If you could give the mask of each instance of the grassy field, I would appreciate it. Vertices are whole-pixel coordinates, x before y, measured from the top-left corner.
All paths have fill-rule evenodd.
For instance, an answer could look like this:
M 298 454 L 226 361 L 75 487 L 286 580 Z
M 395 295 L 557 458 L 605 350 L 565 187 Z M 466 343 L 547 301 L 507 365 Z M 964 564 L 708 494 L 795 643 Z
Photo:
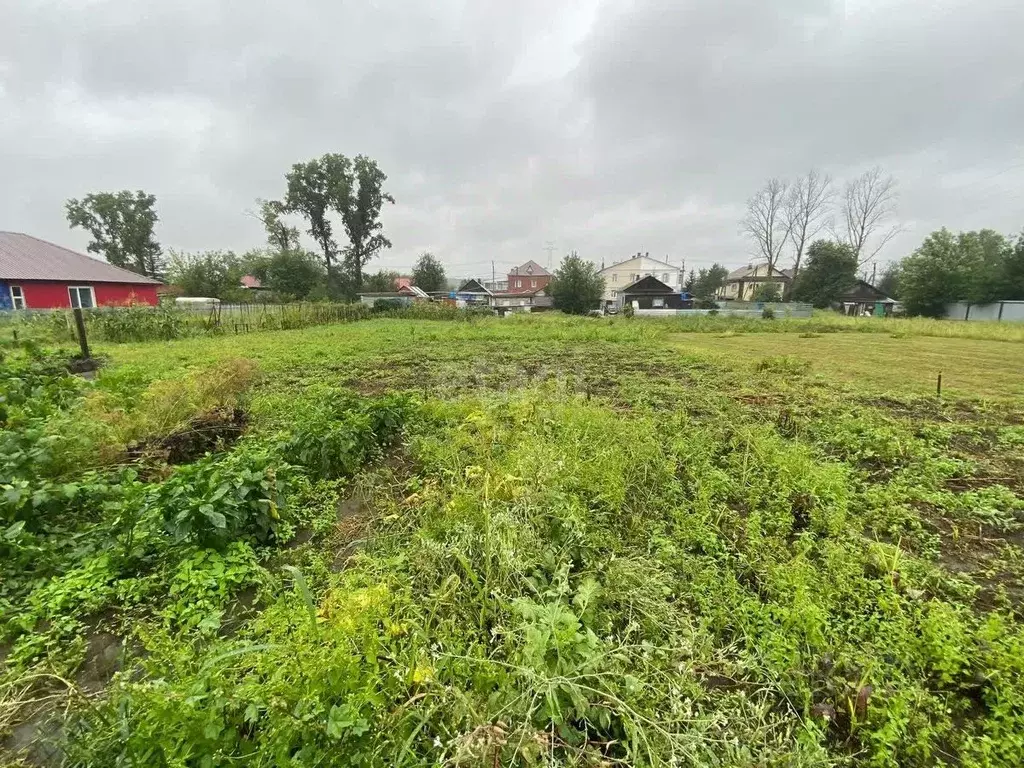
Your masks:
M 10 350 L 3 366 L 0 486 L 0 765 L 145 766 L 591 766 L 642 765 L 789 766 L 1016 766 L 1024 756 L 1024 331 L 1004 325 L 816 317 L 805 321 L 590 319 L 550 316 L 460 321 L 382 319 L 304 329 L 153 343 L 95 345 L 106 361 L 95 383 L 64 375 L 59 359 Z
M 1024 398 L 1024 355 L 1019 344 L 961 338 L 865 336 L 851 333 L 815 334 L 776 334 L 750 333 L 735 335 L 691 334 L 672 334 L 669 342 L 683 353 L 705 352 L 717 355 L 725 364 L 738 361 L 756 362 L 767 355 L 786 355 L 806 361 L 812 375 L 877 391 L 924 395 L 937 393 L 937 376 L 941 374 L 944 393 L 979 398 Z

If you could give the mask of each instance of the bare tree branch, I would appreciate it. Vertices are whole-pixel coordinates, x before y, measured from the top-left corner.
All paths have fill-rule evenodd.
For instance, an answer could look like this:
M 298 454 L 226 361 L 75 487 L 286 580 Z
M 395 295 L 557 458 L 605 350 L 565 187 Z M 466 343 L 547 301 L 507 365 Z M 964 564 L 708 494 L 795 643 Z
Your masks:
M 884 175 L 882 169 L 876 166 L 855 179 L 847 183 L 840 206 L 840 220 L 833 231 L 836 238 L 850 246 L 858 260 L 858 266 L 872 261 L 883 247 L 900 231 L 899 225 L 889 221 L 896 216 L 898 196 L 896 179 L 889 175 Z
M 795 283 L 806 247 L 829 223 L 834 196 L 831 177 L 812 169 L 792 185 L 784 203 L 783 214 L 794 252 L 793 282 Z
M 742 224 L 743 230 L 755 243 L 761 256 L 768 262 L 769 274 L 775 268 L 789 234 L 784 208 L 788 192 L 788 184 L 774 177 L 747 202 L 747 214 Z

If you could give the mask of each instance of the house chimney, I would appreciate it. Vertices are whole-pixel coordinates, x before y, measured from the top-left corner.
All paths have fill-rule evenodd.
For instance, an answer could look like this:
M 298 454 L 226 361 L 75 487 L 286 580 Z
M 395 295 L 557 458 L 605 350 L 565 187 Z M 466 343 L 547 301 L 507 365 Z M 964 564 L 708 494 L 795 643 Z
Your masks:
M 649 257 L 649 252 L 645 252 L 645 257 Z

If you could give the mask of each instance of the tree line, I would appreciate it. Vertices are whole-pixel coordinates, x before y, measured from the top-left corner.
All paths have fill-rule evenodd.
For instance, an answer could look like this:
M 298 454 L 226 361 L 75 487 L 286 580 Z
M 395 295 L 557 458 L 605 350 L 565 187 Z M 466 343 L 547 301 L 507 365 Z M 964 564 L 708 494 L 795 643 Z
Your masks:
M 990 229 L 955 233 L 943 228 L 929 235 L 914 252 L 889 268 L 883 276 L 883 283 L 893 296 L 900 299 L 909 314 L 942 317 L 948 304 L 958 301 L 982 304 L 1003 300 L 1024 300 L 1024 231 L 1014 239 Z
M 101 192 L 66 201 L 65 210 L 70 227 L 85 229 L 91 236 L 87 251 L 103 256 L 110 264 L 178 285 L 186 294 L 238 300 L 251 296 L 241 285 L 242 276 L 251 275 L 280 300 L 354 299 L 359 292 L 393 292 L 398 274 L 387 270 L 365 275 L 365 267 L 373 258 L 392 245 L 384 233 L 380 215 L 384 204 L 396 202 L 383 188 L 387 178 L 375 161 L 361 154 L 351 159 L 342 154 L 330 153 L 309 161 L 295 164 L 285 176 L 284 195 L 278 200 L 257 200 L 256 217 L 262 222 L 267 236 L 267 246 L 239 255 L 229 251 L 210 251 L 199 253 L 163 252 L 153 233 L 158 220 L 155 196 L 141 191 Z M 426 291 L 442 290 L 448 285 L 442 264 L 433 254 L 421 254 L 412 273 L 412 283 Z M 302 220 L 316 247 L 313 251 L 302 247 L 299 229 L 289 223 L 289 217 Z
M 929 235 L 912 254 L 885 268 L 875 286 L 887 296 L 901 301 L 907 314 L 942 318 L 948 304 L 958 301 L 982 304 L 1003 300 L 1024 300 L 1024 233 L 1014 239 L 989 229 L 955 233 L 944 228 Z M 856 253 L 849 244 L 819 239 L 809 246 L 806 265 L 794 282 L 792 296 L 795 300 L 809 302 L 818 307 L 828 307 L 856 283 L 859 264 Z

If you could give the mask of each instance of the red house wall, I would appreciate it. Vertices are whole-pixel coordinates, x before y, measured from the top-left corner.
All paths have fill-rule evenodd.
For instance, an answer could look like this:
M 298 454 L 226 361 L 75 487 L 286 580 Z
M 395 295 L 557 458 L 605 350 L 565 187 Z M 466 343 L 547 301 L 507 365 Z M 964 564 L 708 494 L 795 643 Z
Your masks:
M 70 300 L 68 289 L 71 285 L 79 286 L 92 285 L 97 306 L 125 304 L 130 301 L 152 305 L 158 304 L 156 285 L 146 284 L 106 283 L 38 281 L 22 281 L 10 280 L 9 285 L 21 285 L 27 309 L 70 308 Z
M 513 293 L 539 290 L 547 287 L 551 279 L 551 275 L 535 276 L 524 274 L 517 275 L 511 273 L 507 275 L 508 281 L 508 292 Z M 536 287 L 532 286 L 531 281 L 536 281 Z M 517 286 L 517 282 L 522 284 Z

